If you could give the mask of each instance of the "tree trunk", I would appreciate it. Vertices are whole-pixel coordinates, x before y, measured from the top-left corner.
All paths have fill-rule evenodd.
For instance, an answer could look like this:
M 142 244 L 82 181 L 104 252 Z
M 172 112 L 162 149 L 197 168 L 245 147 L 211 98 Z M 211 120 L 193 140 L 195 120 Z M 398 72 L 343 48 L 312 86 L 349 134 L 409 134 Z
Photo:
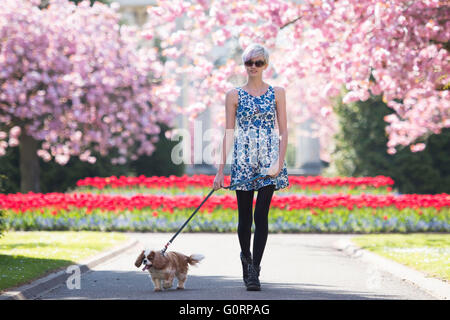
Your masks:
M 39 146 L 39 142 L 32 137 L 26 134 L 24 128 L 22 128 L 22 132 L 19 139 L 20 163 L 20 173 L 21 177 L 20 188 L 22 193 L 26 193 L 30 191 L 37 192 L 35 193 L 41 192 L 40 183 L 40 172 L 39 159 L 37 153 Z

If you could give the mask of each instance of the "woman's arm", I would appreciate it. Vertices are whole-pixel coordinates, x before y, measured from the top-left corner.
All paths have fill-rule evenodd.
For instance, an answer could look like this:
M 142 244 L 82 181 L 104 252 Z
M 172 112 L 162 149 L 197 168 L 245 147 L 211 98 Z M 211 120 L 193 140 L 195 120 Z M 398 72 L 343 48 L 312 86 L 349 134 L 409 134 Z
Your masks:
M 226 119 L 224 136 L 222 144 L 221 157 L 221 162 L 219 163 L 218 172 L 223 173 L 224 167 L 226 163 L 227 156 L 234 142 L 234 133 L 235 125 L 236 109 L 238 102 L 238 93 L 236 89 L 232 89 L 226 93 L 225 104 Z
M 280 136 L 279 155 L 279 159 L 278 163 L 280 172 L 282 168 L 284 163 L 284 162 L 287 149 L 288 141 L 287 118 L 286 105 L 286 96 L 285 89 L 281 87 L 275 87 L 276 110 L 277 114 L 279 132 Z

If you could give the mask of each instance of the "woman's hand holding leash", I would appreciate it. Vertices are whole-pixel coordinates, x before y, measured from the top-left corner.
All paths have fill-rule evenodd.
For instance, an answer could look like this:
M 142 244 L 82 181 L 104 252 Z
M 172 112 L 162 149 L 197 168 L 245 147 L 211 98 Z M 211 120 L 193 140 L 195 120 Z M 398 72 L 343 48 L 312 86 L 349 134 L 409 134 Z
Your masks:
M 219 171 L 216 175 L 213 184 L 213 188 L 212 192 L 222 188 L 226 189 L 230 189 L 230 187 L 237 186 L 246 183 L 261 179 L 268 177 L 268 175 L 266 174 L 260 174 L 250 179 L 242 181 L 230 186 L 224 187 L 224 173 Z
M 249 180 L 258 180 L 267 177 L 275 178 L 280 173 L 281 169 L 281 168 L 277 162 L 269 168 L 262 170 L 261 174 Z M 222 171 L 218 171 L 213 182 L 213 190 L 216 191 L 222 188 L 224 188 L 224 174 Z
M 278 162 L 275 162 L 272 166 L 267 169 L 264 173 L 272 178 L 274 178 L 278 176 L 281 171 L 282 167 L 280 166 Z
M 213 184 L 213 188 L 215 191 L 223 187 L 224 185 L 224 176 L 223 172 L 219 171 L 216 175 Z

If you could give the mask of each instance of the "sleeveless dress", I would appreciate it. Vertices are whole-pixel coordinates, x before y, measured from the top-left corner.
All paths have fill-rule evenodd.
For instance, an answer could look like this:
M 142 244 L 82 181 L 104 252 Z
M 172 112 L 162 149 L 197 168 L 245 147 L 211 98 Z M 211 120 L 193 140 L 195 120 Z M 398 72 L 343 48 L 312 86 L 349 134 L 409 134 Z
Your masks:
M 234 139 L 234 146 L 231 167 L 231 178 L 230 185 L 253 178 L 259 174 L 265 174 L 272 164 L 278 162 L 280 137 L 276 119 L 276 114 L 275 91 L 271 85 L 263 95 L 257 97 L 251 95 L 241 88 L 237 87 L 239 99 L 236 114 L 236 119 Z M 282 171 L 274 178 L 265 178 L 230 188 L 230 190 L 257 190 L 262 187 L 269 185 L 275 185 L 275 190 L 283 189 L 289 186 L 288 175 L 286 167 L 286 161 L 284 161 Z

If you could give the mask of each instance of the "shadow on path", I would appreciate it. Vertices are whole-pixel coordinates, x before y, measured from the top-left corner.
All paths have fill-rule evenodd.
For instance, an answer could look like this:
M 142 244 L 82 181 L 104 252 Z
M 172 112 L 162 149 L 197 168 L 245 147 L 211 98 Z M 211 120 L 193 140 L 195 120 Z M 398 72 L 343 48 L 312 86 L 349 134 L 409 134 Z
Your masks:
M 250 292 L 246 290 L 241 279 L 218 276 L 202 276 L 192 275 L 188 276 L 185 290 L 176 290 L 176 279 L 173 288 L 159 292 L 154 292 L 152 283 L 148 274 L 140 271 L 96 271 L 86 273 L 81 276 L 81 288 L 69 290 L 64 284 L 37 299 L 111 299 L 144 300 L 359 300 L 398 299 L 398 297 L 389 295 L 379 295 L 367 292 L 356 292 L 340 290 L 335 290 L 330 286 L 326 286 L 303 283 L 278 283 L 261 281 L 262 290 L 258 292 Z

